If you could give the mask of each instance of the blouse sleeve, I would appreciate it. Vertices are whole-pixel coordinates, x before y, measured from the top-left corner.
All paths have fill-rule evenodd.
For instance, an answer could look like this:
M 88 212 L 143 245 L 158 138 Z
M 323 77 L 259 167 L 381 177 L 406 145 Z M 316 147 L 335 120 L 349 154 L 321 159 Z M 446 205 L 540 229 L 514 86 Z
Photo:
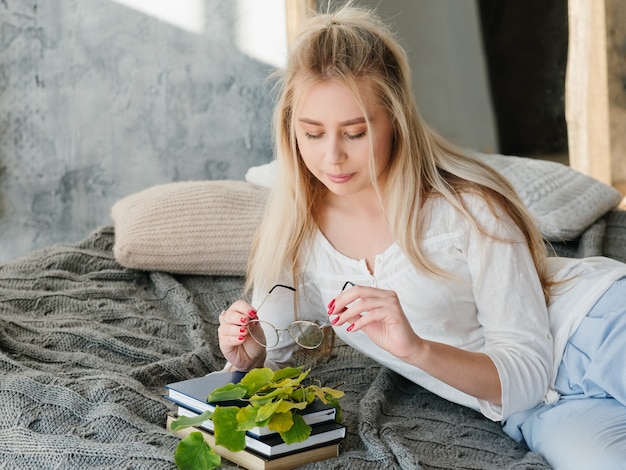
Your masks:
M 529 409 L 541 402 L 549 386 L 553 351 L 547 309 L 540 281 L 530 251 L 519 228 L 503 213 L 494 213 L 481 198 L 471 196 L 469 200 L 469 207 L 479 226 L 492 236 L 485 235 L 483 231 L 468 227 L 466 253 L 477 310 L 478 320 L 483 328 L 485 340 L 485 353 L 493 360 L 500 378 L 502 390 L 501 405 L 478 400 L 483 414 L 493 420 L 503 420 L 514 413 Z

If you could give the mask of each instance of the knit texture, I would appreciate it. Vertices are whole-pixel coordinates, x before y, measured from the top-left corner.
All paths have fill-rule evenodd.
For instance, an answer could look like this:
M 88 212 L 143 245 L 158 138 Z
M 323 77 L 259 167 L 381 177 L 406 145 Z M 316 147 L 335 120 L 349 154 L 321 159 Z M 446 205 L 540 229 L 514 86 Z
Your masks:
M 207 181 L 178 182 L 155 186 L 117 201 L 111 211 L 117 235 L 113 253 L 120 264 L 129 268 L 178 273 L 222 275 L 239 275 L 245 272 L 253 236 L 261 221 L 268 193 L 265 189 L 243 181 L 215 180 Z
M 217 343 L 218 313 L 242 295 L 242 277 L 178 275 L 122 268 L 113 257 L 114 230 L 105 226 L 80 243 L 57 245 L 30 254 L 0 268 L 0 469 L 175 469 L 173 458 L 178 439 L 165 431 L 166 413 L 175 407 L 162 397 L 167 383 L 195 377 L 222 368 L 225 362 Z M 297 357 L 298 364 L 313 367 L 310 375 L 324 384 L 347 392 L 341 403 L 348 432 L 339 457 L 302 467 L 309 470 L 344 469 L 548 469 L 545 460 L 505 436 L 498 425 L 473 411 L 450 403 L 382 367 L 339 341 L 327 354 L 301 350 Z M 223 459 L 223 468 L 234 469 L 234 465 Z
M 485 154 L 476 154 L 477 157 L 497 170 L 510 181 L 524 203 L 537 222 L 539 229 L 547 240 L 559 242 L 576 240 L 597 220 L 602 217 L 609 211 L 617 207 L 623 196 L 614 188 L 565 165 L 555 162 L 523 157 Z

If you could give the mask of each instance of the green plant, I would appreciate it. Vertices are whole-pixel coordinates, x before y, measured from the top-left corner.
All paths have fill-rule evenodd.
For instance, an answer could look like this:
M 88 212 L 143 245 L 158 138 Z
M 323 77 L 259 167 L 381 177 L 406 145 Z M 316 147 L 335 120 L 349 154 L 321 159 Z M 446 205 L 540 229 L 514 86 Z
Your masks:
M 208 419 L 213 420 L 215 443 L 233 451 L 242 451 L 245 447 L 245 432 L 257 426 L 266 426 L 271 430 L 279 433 L 284 442 L 291 443 L 304 441 L 310 436 L 311 428 L 296 411 L 304 409 L 316 399 L 333 406 L 337 409 L 337 419 L 341 421 L 341 410 L 338 401 L 345 393 L 328 387 L 322 387 L 310 382 L 304 383 L 311 369 L 303 371 L 301 367 L 287 367 L 276 371 L 266 368 L 252 369 L 236 384 L 229 384 L 212 391 L 206 400 L 210 402 L 220 402 L 230 400 L 241 400 L 248 403 L 244 406 L 217 406 L 213 412 L 208 411 L 196 417 L 178 417 L 171 425 L 172 431 L 192 426 L 196 426 Z M 192 432 L 179 442 L 174 458 L 177 467 L 181 470 L 211 470 L 220 465 L 221 458 L 204 440 L 200 432 Z

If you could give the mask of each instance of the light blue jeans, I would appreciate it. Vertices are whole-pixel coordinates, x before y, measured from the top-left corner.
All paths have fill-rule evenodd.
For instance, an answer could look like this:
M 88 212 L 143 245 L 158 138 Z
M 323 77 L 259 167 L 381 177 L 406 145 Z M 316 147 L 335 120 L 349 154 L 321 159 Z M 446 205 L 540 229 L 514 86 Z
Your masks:
M 517 441 L 526 443 L 530 449 L 543 455 L 556 470 L 596 469 L 603 470 L 626 469 L 626 277 L 615 282 L 598 301 L 568 342 L 557 375 L 555 387 L 562 397 L 555 405 L 540 404 L 532 410 L 515 414 L 508 419 L 503 428 L 506 433 Z

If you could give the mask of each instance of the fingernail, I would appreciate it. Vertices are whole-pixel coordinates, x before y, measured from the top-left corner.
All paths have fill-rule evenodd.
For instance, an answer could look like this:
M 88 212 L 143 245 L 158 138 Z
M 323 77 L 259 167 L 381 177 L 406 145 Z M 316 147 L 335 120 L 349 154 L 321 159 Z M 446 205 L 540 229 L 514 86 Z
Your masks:
M 253 318 L 254 318 L 258 315 L 257 314 L 255 310 L 250 310 L 248 313 L 249 316 Z
M 245 317 L 241 317 L 240 320 L 241 323 L 245 323 L 247 320 L 247 318 Z
M 239 341 L 243 341 L 245 337 L 242 335 L 241 334 L 238 338 Z
M 352 331 L 355 325 L 353 324 L 352 324 L 345 330 L 349 332 L 350 331 Z
M 240 330 L 241 333 L 244 333 L 246 331 L 245 327 L 241 327 Z
M 333 325 L 338 322 L 340 317 L 338 316 L 336 316 L 332 321 L 331 319 L 331 324 L 333 324 Z
M 335 299 L 332 299 L 328 306 L 328 315 L 331 315 L 333 313 L 335 306 Z

